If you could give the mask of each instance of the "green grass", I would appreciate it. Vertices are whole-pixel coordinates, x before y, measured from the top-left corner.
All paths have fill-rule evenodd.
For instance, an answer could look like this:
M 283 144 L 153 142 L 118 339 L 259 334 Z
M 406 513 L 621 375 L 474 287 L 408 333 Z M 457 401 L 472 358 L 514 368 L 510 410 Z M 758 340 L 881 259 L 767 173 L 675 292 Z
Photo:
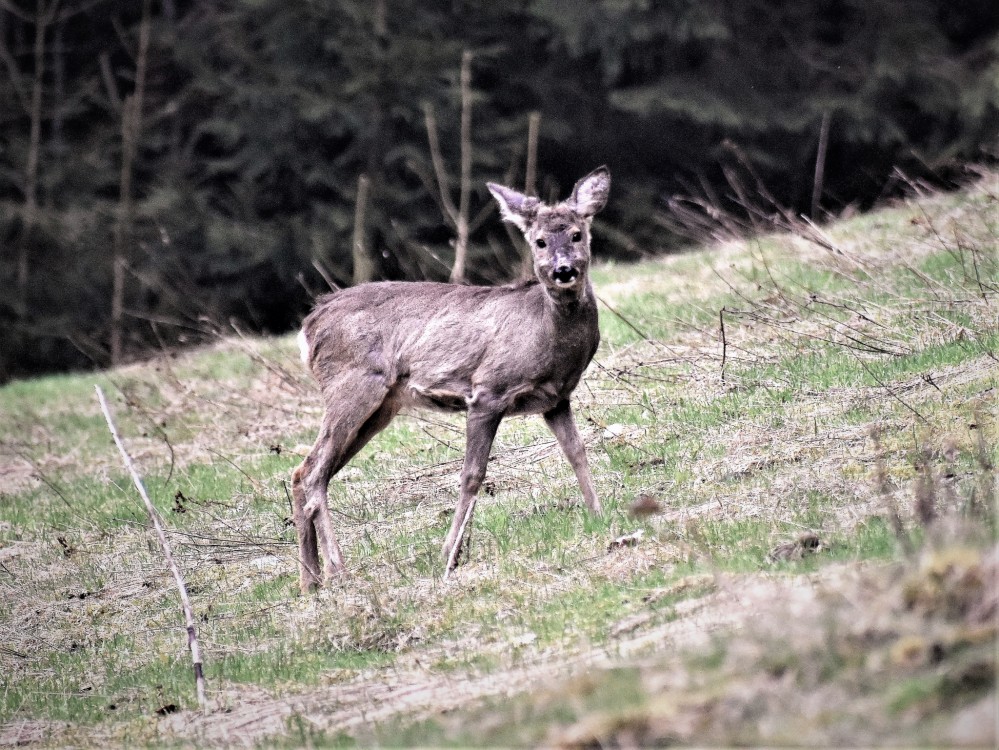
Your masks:
M 316 644 L 306 650 L 290 646 L 280 647 L 257 654 L 232 653 L 223 655 L 218 665 L 205 676 L 209 679 L 230 681 L 236 683 L 257 684 L 265 682 L 279 687 L 289 685 L 297 687 L 307 687 L 319 684 L 323 676 L 332 673 L 355 673 L 363 670 L 387 666 L 394 661 L 392 654 L 368 650 L 340 650 Z

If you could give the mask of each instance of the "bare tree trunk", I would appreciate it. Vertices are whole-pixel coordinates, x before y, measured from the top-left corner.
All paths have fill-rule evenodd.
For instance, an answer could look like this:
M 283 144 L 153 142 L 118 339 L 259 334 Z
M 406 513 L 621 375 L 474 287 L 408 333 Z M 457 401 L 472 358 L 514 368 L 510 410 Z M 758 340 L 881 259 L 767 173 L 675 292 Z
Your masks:
M 120 363 L 122 354 L 122 329 L 124 312 L 125 278 L 131 241 L 134 209 L 132 184 L 133 168 L 141 132 L 144 93 L 150 32 L 150 16 L 151 0 L 143 0 L 142 15 L 139 32 L 139 47 L 136 59 L 135 90 L 125 101 L 122 114 L 122 159 L 120 181 L 120 197 L 119 214 L 114 233 L 114 252 L 112 274 L 112 293 L 110 347 L 112 364 Z
M 525 196 L 537 196 L 537 167 L 541 114 L 537 111 L 530 113 L 528 123 L 528 138 L 525 171 Z M 510 225 L 505 223 L 509 236 L 516 247 L 521 248 L 522 264 L 520 276 L 524 278 L 530 278 L 533 273 L 533 259 L 531 249 L 524 240 L 511 230 Z
M 450 276 L 451 283 L 464 283 L 466 279 L 465 273 L 469 235 L 472 227 L 469 216 L 472 186 L 471 178 L 472 158 L 471 117 L 471 69 L 472 53 L 467 50 L 463 53 L 460 78 L 461 113 L 459 204 L 455 206 L 450 191 L 449 180 L 438 138 L 437 125 L 432 105 L 428 102 L 424 104 L 424 113 L 431 159 L 437 183 L 440 206 L 446 220 L 456 230 L 455 257 Z
M 529 114 L 528 131 L 528 139 L 525 174 L 525 196 L 536 196 L 538 146 L 541 114 L 535 111 Z
M 378 267 L 368 248 L 366 226 L 370 194 L 378 192 L 378 187 L 382 180 L 382 164 L 387 127 L 387 118 L 384 104 L 388 79 L 386 67 L 386 54 L 389 44 L 387 0 L 376 0 L 371 9 L 372 13 L 371 21 L 373 40 L 371 61 L 375 72 L 375 82 L 370 91 L 371 96 L 368 133 L 368 146 L 365 170 L 358 178 L 352 241 L 353 273 L 351 283 L 355 285 L 371 281 L 376 277 Z
M 30 112 L 29 98 L 26 92 L 21 72 L 14 57 L 6 44 L 8 9 L 0 13 L 0 57 L 2 61 L 13 86 L 15 95 L 26 113 Z
M 470 207 L 472 147 L 471 142 L 471 69 L 472 53 L 466 49 L 463 53 L 460 77 L 461 111 L 461 140 L 460 189 L 456 231 L 455 261 L 450 277 L 452 283 L 464 283 L 469 233 L 469 211 Z
M 387 7 L 386 0 L 376 0 L 375 4 L 373 22 L 373 29 L 377 39 L 380 41 L 385 40 L 388 34 L 387 15 Z
M 65 49 L 63 41 L 65 22 L 60 22 L 55 26 L 52 45 L 53 69 L 53 97 L 55 104 L 52 115 L 50 140 L 52 151 L 58 163 L 61 163 L 66 150 L 63 138 L 63 126 L 66 112 L 65 73 Z
M 22 216 L 22 229 L 18 243 L 16 267 L 16 282 L 17 292 L 15 308 L 19 315 L 24 316 L 27 312 L 27 295 L 29 280 L 29 243 L 37 222 L 38 206 L 38 180 L 40 156 L 42 111 L 45 65 L 46 34 L 57 4 L 56 0 L 47 8 L 43 0 L 36 0 L 35 37 L 33 48 L 34 71 L 29 111 L 30 122 L 28 156 L 25 171 L 25 200 Z
M 827 151 L 831 117 L 830 111 L 826 111 L 823 115 L 820 127 L 819 141 L 817 149 L 816 164 L 815 168 L 810 216 L 813 221 L 818 221 L 821 208 L 821 198 L 823 190 L 825 164 Z
M 355 209 L 352 247 L 353 251 L 353 285 L 371 281 L 374 277 L 374 264 L 366 246 L 365 237 L 365 217 L 371 180 L 363 173 L 358 179 Z

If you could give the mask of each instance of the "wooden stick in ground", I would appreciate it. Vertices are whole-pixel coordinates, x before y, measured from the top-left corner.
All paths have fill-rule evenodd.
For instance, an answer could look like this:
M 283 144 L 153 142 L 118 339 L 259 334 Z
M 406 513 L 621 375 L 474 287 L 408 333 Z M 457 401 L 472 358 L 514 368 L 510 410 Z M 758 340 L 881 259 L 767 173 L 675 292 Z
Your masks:
M 174 577 L 180 596 L 185 617 L 189 645 L 192 657 L 198 703 L 202 710 L 207 712 L 202 658 L 194 624 L 194 617 L 184 581 L 174 561 L 171 550 L 158 514 L 147 493 L 143 483 L 132 462 L 119 436 L 102 389 L 95 385 L 101 409 L 115 443 L 138 491 L 145 504 L 147 511 L 158 537 L 167 565 Z

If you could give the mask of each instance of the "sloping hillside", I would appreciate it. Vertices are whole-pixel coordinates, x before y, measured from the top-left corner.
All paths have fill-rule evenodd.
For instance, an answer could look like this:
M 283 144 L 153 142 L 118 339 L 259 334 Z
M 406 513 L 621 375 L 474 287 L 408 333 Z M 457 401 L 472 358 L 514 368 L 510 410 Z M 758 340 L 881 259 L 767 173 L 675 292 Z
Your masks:
M 995 743 L 997 381 L 999 373 L 999 182 L 992 173 L 962 193 L 924 196 L 828 227 L 725 244 L 646 263 L 596 269 L 603 342 L 576 398 L 605 518 L 587 515 L 568 467 L 540 419 L 512 419 L 502 425 L 477 511 L 470 561 L 445 582 L 439 552 L 455 501 L 464 437 L 462 419 L 424 413 L 396 420 L 333 481 L 331 496 L 350 575 L 314 596 L 300 597 L 286 480 L 316 434 L 319 395 L 299 365 L 293 339 L 223 338 L 212 348 L 176 353 L 104 374 L 45 378 L 0 388 L 0 650 L 0 745 L 551 744 L 979 744 Z M 198 617 L 212 711 L 198 713 L 180 605 L 143 511 L 96 406 L 94 383 L 110 394 L 119 429 L 163 516 Z

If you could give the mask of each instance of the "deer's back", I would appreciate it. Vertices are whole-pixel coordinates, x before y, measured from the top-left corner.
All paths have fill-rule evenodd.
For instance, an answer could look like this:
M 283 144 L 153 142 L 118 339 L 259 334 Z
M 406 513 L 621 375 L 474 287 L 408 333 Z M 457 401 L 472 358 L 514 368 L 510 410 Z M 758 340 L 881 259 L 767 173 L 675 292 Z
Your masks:
M 362 369 L 383 380 L 403 406 L 413 404 L 463 410 L 482 389 L 506 402 L 508 413 L 534 413 L 548 410 L 571 392 L 594 354 L 599 338 L 596 309 L 592 295 L 569 311 L 554 307 L 540 286 L 477 287 L 428 282 L 376 282 L 342 290 L 322 298 L 303 324 L 311 368 L 321 385 L 332 387 L 344 371 Z

